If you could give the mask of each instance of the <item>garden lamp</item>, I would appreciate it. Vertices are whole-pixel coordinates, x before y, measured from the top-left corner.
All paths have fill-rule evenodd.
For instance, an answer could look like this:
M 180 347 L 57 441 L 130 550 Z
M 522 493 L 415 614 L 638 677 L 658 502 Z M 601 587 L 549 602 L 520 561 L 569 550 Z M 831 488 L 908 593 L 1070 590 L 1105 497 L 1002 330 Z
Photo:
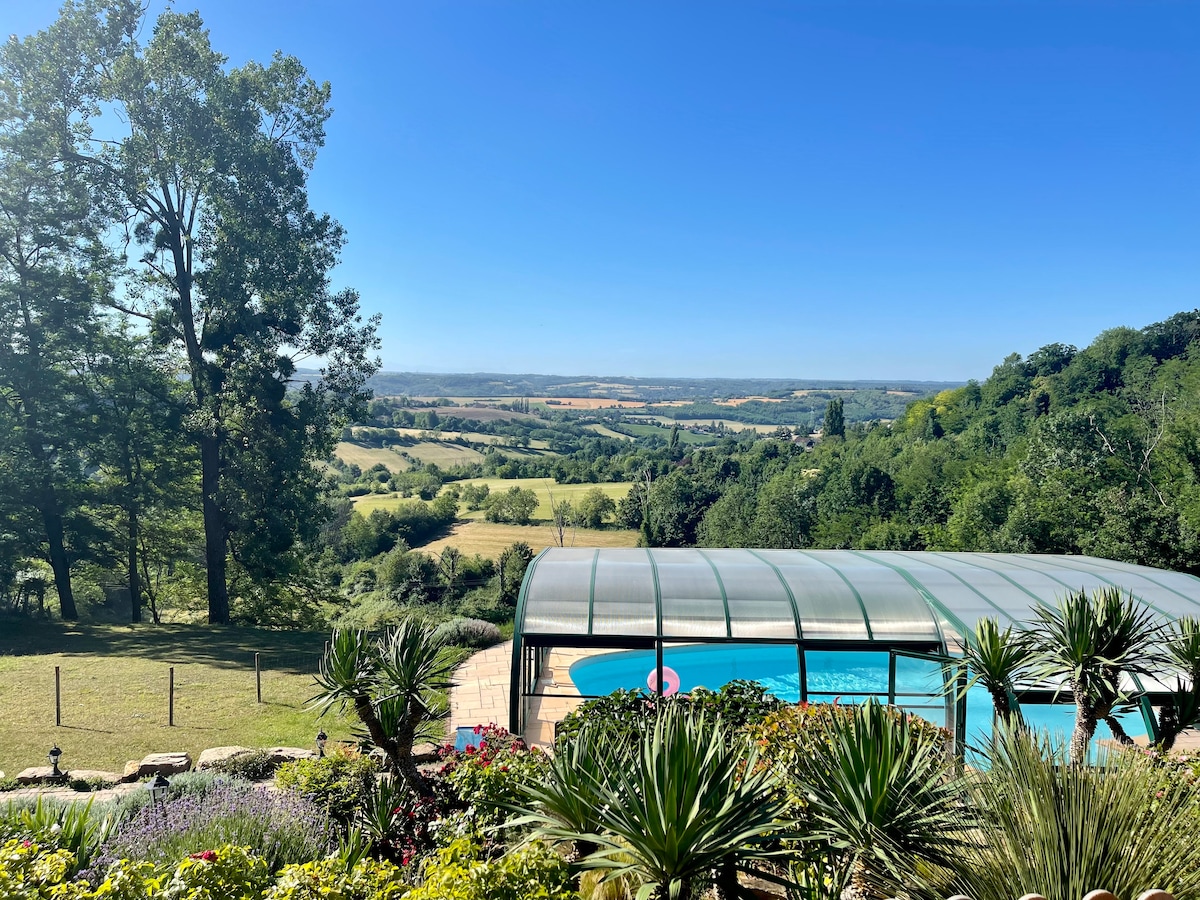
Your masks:
M 325 757 L 325 748 L 328 737 L 325 732 L 322 730 L 316 734 L 316 744 L 318 751 L 319 757 Z
M 51 777 L 56 779 L 64 777 L 59 768 L 59 761 L 63 751 L 55 744 L 48 753 L 48 758 L 52 765 Z
M 160 773 L 157 773 L 152 781 L 148 782 L 148 788 L 151 798 L 152 805 L 160 806 L 164 805 L 169 791 L 170 785 L 169 780 Z

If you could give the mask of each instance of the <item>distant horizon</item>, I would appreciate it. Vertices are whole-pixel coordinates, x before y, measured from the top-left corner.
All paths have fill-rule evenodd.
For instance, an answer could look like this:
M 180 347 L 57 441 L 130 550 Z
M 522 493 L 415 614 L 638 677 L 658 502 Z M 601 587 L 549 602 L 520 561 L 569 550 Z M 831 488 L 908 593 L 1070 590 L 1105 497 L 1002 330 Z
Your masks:
M 681 375 L 677 374 L 659 375 L 639 375 L 628 373 L 563 373 L 526 371 L 522 372 L 486 370 L 473 371 L 448 369 L 394 369 L 382 367 L 375 375 L 424 375 L 481 377 L 486 376 L 525 377 L 604 380 L 609 379 L 631 379 L 641 381 L 763 381 L 874 384 L 882 385 L 894 383 L 948 385 L 961 385 L 972 379 L 941 379 L 896 377 L 884 378 L 852 378 L 820 377 L 797 375 Z M 301 367 L 300 372 L 316 372 L 316 369 Z

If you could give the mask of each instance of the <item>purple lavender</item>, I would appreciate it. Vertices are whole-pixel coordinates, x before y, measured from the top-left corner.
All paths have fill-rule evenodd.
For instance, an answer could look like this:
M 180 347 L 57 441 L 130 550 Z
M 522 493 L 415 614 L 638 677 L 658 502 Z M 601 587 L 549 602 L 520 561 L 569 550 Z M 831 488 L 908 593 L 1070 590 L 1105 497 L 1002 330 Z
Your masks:
M 141 808 L 103 845 L 85 876 L 93 882 L 100 880 L 111 863 L 123 858 L 148 861 L 165 868 L 173 868 L 182 858 L 227 844 L 249 847 L 265 859 L 272 872 L 290 863 L 308 861 L 326 854 L 334 844 L 334 834 L 325 811 L 309 800 L 293 794 L 235 782 L 223 782 L 202 795 L 188 794 L 170 799 L 161 806 L 148 805 Z

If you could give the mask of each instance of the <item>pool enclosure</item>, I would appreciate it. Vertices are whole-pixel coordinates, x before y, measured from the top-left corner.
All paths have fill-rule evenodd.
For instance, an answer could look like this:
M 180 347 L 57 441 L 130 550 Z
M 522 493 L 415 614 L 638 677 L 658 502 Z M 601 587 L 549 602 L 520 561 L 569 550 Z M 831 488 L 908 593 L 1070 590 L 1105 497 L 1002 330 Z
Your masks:
M 985 697 L 956 697 L 945 686 L 963 678 L 955 660 L 978 620 L 989 616 L 1022 629 L 1037 605 L 1054 605 L 1068 592 L 1114 586 L 1128 592 L 1165 620 L 1200 613 L 1200 579 L 1184 574 L 1089 557 L 1052 555 L 832 550 L 550 548 L 528 567 L 517 606 L 511 671 L 510 730 L 521 734 L 540 721 L 543 732 L 583 698 L 621 687 L 683 692 L 700 685 L 715 689 L 735 677 L 759 679 L 784 700 L 858 702 L 870 696 L 908 709 L 950 729 L 962 743 L 970 720 L 986 719 L 990 729 L 991 708 Z M 1142 695 L 1139 731 L 1154 735 L 1152 707 L 1166 687 L 1156 683 L 1135 685 Z M 1043 684 L 1019 692 L 1023 710 L 1052 702 L 1056 692 Z

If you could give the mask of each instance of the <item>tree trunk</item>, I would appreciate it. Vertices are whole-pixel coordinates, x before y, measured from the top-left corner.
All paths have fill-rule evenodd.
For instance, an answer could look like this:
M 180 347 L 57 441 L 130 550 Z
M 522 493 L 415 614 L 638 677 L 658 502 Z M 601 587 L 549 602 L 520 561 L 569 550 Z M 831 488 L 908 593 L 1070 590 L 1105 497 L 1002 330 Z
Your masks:
M 1077 685 L 1072 685 L 1077 708 L 1075 724 L 1070 744 L 1070 762 L 1075 765 L 1086 765 L 1088 758 L 1088 749 L 1096 728 L 1097 722 L 1095 711 L 1083 701 Z
M 63 620 L 75 621 L 79 618 L 72 590 L 69 561 L 65 547 L 62 517 L 58 509 L 57 496 L 46 475 L 44 479 L 41 507 L 41 511 L 48 544 L 50 562 L 60 603 L 60 609 Z
M 1106 715 L 1103 720 L 1107 724 L 1115 739 L 1122 745 L 1127 747 L 1134 746 L 1135 742 L 1125 731 L 1120 723 L 1114 715 Z
M 142 605 L 140 575 L 138 563 L 138 540 L 139 524 L 136 510 L 131 508 L 128 512 L 127 577 L 131 606 L 131 623 L 140 623 L 142 619 Z
M 205 549 L 209 618 L 211 624 L 227 624 L 230 620 L 230 609 L 227 582 L 227 535 L 225 519 L 219 502 L 220 449 L 216 434 L 203 434 L 200 439 L 203 524 L 205 531 Z

